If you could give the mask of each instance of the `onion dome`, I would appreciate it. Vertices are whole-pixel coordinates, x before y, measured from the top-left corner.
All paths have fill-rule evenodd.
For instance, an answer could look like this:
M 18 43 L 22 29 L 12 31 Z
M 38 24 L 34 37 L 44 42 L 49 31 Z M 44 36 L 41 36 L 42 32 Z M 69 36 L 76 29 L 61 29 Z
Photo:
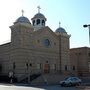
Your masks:
M 61 27 L 60 27 L 58 28 L 57 28 L 55 32 L 64 33 L 66 33 L 65 29 Z
M 44 15 L 40 13 L 38 13 L 35 15 L 34 16 L 32 19 L 32 20 L 35 19 L 40 18 L 45 19 L 46 22 L 46 19 Z
M 24 16 L 23 15 L 24 11 L 22 9 L 22 16 L 19 17 L 14 24 L 19 23 L 26 23 L 31 24 L 28 18 Z
M 23 23 L 29 23 L 30 25 L 30 22 L 28 18 L 23 16 L 22 16 L 18 18 L 15 23 L 20 23 L 18 22 Z
M 46 22 L 46 19 L 44 15 L 40 13 L 40 8 L 41 10 L 40 6 L 36 7 L 38 8 L 38 13 L 34 15 L 34 17 L 30 20 L 33 20 L 39 18 L 44 19 Z
M 57 28 L 55 32 L 58 33 L 67 33 L 65 29 L 60 26 L 60 21 L 59 24 L 59 28 Z

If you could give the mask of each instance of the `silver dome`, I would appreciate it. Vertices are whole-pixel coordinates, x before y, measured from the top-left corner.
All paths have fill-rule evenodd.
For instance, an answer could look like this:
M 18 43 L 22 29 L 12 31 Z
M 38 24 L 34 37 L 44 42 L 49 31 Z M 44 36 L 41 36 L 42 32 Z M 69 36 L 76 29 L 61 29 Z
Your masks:
M 22 23 L 27 23 L 31 24 L 28 18 L 23 16 L 22 16 L 18 18 L 14 24 L 19 22 Z
M 32 20 L 36 18 L 44 18 L 46 20 L 45 16 L 43 15 L 44 14 L 38 13 L 35 15 L 34 16 L 32 19 Z
M 66 33 L 65 29 L 61 27 L 60 27 L 58 28 L 57 28 L 55 32 L 64 33 Z

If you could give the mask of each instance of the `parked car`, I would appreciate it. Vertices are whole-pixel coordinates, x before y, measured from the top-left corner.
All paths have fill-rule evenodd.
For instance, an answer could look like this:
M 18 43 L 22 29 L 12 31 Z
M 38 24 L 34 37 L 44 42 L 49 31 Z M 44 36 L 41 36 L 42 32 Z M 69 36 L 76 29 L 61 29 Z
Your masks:
M 66 78 L 62 81 L 60 81 L 60 85 L 63 86 L 73 86 L 80 85 L 82 81 L 81 80 L 80 78 L 76 77 L 70 77 Z

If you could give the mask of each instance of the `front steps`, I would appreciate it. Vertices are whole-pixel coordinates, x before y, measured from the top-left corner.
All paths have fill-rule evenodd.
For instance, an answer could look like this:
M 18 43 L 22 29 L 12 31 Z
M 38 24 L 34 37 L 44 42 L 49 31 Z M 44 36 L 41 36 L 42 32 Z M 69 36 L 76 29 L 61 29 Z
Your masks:
M 67 77 L 66 75 L 62 74 L 42 74 L 42 75 L 35 79 L 31 82 L 31 85 L 42 85 L 55 84 L 59 84 L 60 81 Z

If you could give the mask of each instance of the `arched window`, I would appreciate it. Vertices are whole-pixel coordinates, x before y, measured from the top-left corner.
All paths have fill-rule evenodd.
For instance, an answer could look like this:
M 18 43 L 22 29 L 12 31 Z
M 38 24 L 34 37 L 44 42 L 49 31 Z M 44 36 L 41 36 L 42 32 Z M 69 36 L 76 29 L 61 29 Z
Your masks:
M 65 65 L 65 71 L 67 71 L 67 65 Z
M 42 25 L 45 25 L 45 21 L 43 19 L 42 21 Z
M 32 67 L 32 63 L 28 64 L 31 66 L 29 67 Z
M 73 71 L 75 71 L 75 66 L 73 66 Z
M 50 46 L 50 42 L 49 39 L 45 39 L 44 42 L 45 47 L 46 46 Z
M 16 65 L 14 61 L 13 63 L 13 69 L 17 68 L 16 67 Z
M 40 19 L 37 19 L 37 25 L 40 24 Z
M 26 62 L 26 65 L 28 71 L 28 62 Z
M 35 24 L 35 20 L 33 20 L 33 27 Z
M 38 63 L 37 65 L 37 69 L 41 69 L 41 63 Z

